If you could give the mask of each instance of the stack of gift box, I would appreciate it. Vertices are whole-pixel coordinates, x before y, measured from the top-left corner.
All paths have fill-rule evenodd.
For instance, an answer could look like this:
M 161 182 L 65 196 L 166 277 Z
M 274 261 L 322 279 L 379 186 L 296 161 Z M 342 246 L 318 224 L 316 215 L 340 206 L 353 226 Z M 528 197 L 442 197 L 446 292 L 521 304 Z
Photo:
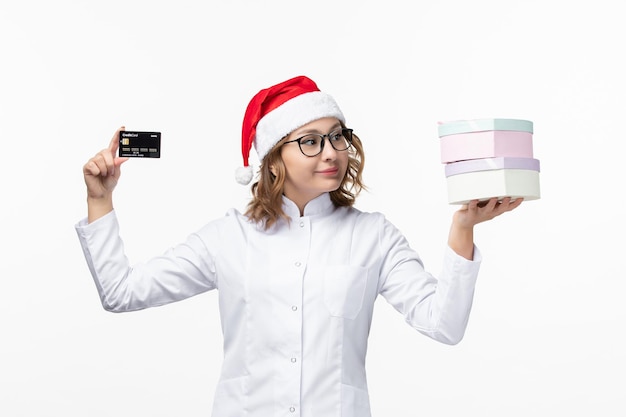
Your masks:
M 474 119 L 439 123 L 438 130 L 441 153 L 441 161 L 445 166 L 445 171 L 449 204 L 466 204 L 472 200 L 485 201 L 495 197 L 501 200 L 506 197 L 534 200 L 540 198 L 539 175 L 539 160 L 533 158 L 533 123 L 527 120 L 513 119 Z

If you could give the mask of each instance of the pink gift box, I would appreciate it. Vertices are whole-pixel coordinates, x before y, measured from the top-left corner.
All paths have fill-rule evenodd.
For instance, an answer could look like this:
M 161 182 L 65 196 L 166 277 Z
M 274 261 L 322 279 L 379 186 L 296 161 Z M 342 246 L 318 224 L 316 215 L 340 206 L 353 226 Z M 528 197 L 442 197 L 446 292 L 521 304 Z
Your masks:
M 482 131 L 447 135 L 440 138 L 440 154 L 442 163 L 448 163 L 466 160 L 497 157 L 514 157 L 533 158 L 533 150 L 532 133 L 523 131 L 506 131 L 494 130 L 492 131 Z

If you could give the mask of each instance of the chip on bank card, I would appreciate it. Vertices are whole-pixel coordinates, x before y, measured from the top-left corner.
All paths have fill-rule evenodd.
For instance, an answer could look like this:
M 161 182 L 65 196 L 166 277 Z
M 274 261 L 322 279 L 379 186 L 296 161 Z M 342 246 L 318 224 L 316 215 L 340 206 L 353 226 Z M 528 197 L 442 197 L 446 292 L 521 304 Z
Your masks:
M 126 131 L 121 131 L 119 137 L 119 157 L 125 157 L 160 158 L 161 132 Z

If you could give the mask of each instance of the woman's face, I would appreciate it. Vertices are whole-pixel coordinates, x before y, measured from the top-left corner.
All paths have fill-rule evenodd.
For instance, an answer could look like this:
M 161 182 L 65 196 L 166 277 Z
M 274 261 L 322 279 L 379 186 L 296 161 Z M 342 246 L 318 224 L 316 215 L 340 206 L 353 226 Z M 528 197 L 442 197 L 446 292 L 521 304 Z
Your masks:
M 336 151 L 325 137 L 323 149 L 318 155 L 312 157 L 306 156 L 302 153 L 297 142 L 285 143 L 281 149 L 281 157 L 285 166 L 286 174 L 283 193 L 288 198 L 302 208 L 311 200 L 326 192 L 334 191 L 339 188 L 347 170 L 349 157 L 349 151 Z M 325 135 L 343 127 L 337 118 L 328 117 L 313 121 L 293 131 L 285 140 L 288 141 L 299 138 L 310 133 Z

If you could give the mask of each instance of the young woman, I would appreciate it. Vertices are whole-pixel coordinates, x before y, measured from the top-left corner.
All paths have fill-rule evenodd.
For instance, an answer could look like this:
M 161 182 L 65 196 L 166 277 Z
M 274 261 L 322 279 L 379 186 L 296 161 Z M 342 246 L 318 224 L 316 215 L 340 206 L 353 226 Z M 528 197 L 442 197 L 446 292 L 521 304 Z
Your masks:
M 379 213 L 364 213 L 352 206 L 361 189 L 364 155 L 360 140 L 345 124 L 345 119 L 336 102 L 307 77 L 299 76 L 260 91 L 251 101 L 244 117 L 242 133 L 243 167 L 238 168 L 237 181 L 250 183 L 249 151 L 253 145 L 261 162 L 257 180 L 252 186 L 252 198 L 244 214 L 232 209 L 222 218 L 214 220 L 175 247 L 145 263 L 130 266 L 125 256 L 111 197 L 125 159 L 116 157 L 119 129 L 107 147 L 84 164 L 83 173 L 87 187 L 88 216 L 75 226 L 104 308 L 118 313 L 159 306 L 217 288 L 224 340 L 223 368 L 214 401 L 213 417 L 232 416 L 371 416 L 365 371 L 367 341 L 376 297 L 380 294 L 402 314 L 409 325 L 425 335 L 446 344 L 455 344 L 462 340 L 470 312 L 481 257 L 473 242 L 473 226 L 520 206 L 521 200 L 491 200 L 481 208 L 476 200 L 454 212 L 442 271 L 437 279 L 425 270 L 422 261 L 400 232 Z

